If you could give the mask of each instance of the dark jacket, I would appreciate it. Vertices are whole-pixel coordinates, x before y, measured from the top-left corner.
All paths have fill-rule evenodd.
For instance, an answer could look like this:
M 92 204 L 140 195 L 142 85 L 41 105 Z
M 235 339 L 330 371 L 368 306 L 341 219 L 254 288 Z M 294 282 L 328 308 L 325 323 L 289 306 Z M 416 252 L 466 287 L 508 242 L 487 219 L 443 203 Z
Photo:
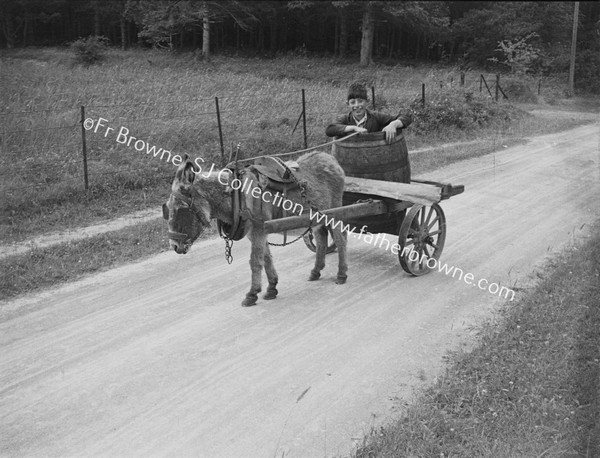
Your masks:
M 366 110 L 367 114 L 367 119 L 363 127 L 366 128 L 368 132 L 379 132 L 392 121 L 398 119 L 403 123 L 404 128 L 408 127 L 411 123 L 412 119 L 410 115 L 399 115 L 395 117 L 391 115 L 374 111 Z M 352 133 L 353 132 L 344 132 L 344 128 L 349 125 L 357 125 L 351 113 L 341 116 L 333 123 L 327 126 L 326 131 L 326 135 L 330 137 L 343 137 Z

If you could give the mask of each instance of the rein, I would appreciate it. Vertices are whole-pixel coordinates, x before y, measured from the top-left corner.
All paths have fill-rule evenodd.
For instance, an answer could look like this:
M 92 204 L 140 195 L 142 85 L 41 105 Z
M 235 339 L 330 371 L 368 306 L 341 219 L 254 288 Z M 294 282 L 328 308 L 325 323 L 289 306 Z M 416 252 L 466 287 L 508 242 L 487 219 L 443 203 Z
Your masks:
M 359 134 L 361 132 L 355 132 L 341 138 L 330 141 L 316 146 L 304 149 L 283 153 L 269 155 L 265 156 L 266 155 L 259 156 L 243 159 L 236 159 L 236 163 L 241 162 L 253 161 L 257 159 L 268 157 L 279 157 L 296 154 L 303 153 L 311 151 L 333 144 L 346 140 L 354 136 Z

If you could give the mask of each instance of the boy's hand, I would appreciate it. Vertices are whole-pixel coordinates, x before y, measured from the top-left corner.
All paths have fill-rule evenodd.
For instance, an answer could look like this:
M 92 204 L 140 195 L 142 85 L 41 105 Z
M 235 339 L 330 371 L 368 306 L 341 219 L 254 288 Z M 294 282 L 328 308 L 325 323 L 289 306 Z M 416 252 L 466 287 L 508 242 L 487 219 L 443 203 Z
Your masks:
M 391 143 L 396 137 L 396 132 L 398 128 L 402 128 L 403 126 L 402 122 L 398 120 L 395 120 L 381 130 L 385 133 L 387 143 Z
M 367 129 L 362 127 L 349 125 L 345 127 L 345 132 L 352 132 L 350 131 L 356 132 L 363 133 L 367 132 Z
M 390 124 L 382 129 L 382 130 L 385 134 L 386 140 L 387 143 L 391 143 L 396 137 L 396 128 L 395 126 Z

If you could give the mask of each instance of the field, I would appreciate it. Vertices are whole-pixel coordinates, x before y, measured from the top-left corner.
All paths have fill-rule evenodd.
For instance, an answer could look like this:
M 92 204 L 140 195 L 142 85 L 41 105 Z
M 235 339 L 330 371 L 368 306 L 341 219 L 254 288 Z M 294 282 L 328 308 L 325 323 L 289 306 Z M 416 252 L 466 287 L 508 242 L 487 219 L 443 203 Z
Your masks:
M 68 49 L 38 49 L 2 53 L 2 85 L 5 89 L 0 100 L 2 185 L 0 241 L 7 242 L 21 241 L 41 233 L 89 224 L 158 205 L 165 197 L 174 169 L 165 150 L 174 155 L 186 154 L 221 168 L 239 143 L 242 157 L 295 151 L 303 148 L 302 89 L 305 93 L 307 146 L 325 143 L 324 127 L 337 115 L 346 111 L 345 98 L 347 83 L 360 78 L 375 90 L 376 108 L 393 112 L 413 110 L 417 121 L 405 132 L 410 150 L 458 141 L 479 140 L 478 145 L 464 148 L 453 158 L 439 154 L 422 156 L 413 168 L 429 170 L 450 161 L 488 152 L 530 134 L 570 127 L 569 123 L 541 121 L 510 104 L 493 102 L 484 86 L 480 93 L 479 73 L 466 73 L 464 87 L 459 86 L 460 72 L 455 68 L 439 68 L 408 65 L 376 66 L 367 70 L 358 68 L 355 63 L 321 58 L 283 58 L 271 60 L 219 57 L 208 63 L 196 60 L 193 54 L 173 55 L 159 52 L 111 51 L 103 65 L 86 67 L 74 64 Z M 542 98 L 536 96 L 538 80 L 519 83 L 519 98 L 527 101 L 560 98 L 563 90 L 558 81 L 544 81 Z M 82 109 L 97 124 L 85 134 L 89 188 L 85 190 L 81 120 Z M 219 98 L 223 151 L 218 127 L 215 96 Z M 426 105 L 421 107 L 422 83 L 426 89 Z M 494 76 L 487 75 L 487 80 L 491 86 Z M 515 83 L 505 80 L 505 89 Z

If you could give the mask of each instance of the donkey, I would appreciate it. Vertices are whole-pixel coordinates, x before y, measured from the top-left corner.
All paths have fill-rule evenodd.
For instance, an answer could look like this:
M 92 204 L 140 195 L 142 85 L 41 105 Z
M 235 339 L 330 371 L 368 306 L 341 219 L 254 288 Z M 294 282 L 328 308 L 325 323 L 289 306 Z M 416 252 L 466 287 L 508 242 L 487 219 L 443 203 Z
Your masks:
M 200 173 L 187 156 L 176 172 L 168 201 L 163 206 L 163 217 L 168 220 L 170 245 L 178 254 L 185 254 L 214 217 L 226 225 L 234 224 L 232 196 L 233 174 L 228 168 L 217 172 Z M 251 306 L 256 304 L 261 287 L 263 266 L 268 280 L 268 288 L 262 299 L 268 300 L 275 299 L 278 293 L 277 287 L 278 277 L 268 243 L 263 222 L 282 217 L 281 201 L 265 198 L 275 194 L 275 190 L 269 188 L 269 180 L 251 165 L 239 171 L 238 181 L 246 184 L 240 196 L 241 204 L 247 210 L 243 213 L 245 232 L 251 243 L 250 267 L 252 272 L 250 289 L 241 306 Z M 297 160 L 298 168 L 294 173 L 298 183 L 303 184 L 303 190 L 297 187 L 288 190 L 285 198 L 294 203 L 294 209 L 309 206 L 321 210 L 341 206 L 345 179 L 344 171 L 333 156 L 324 152 L 315 151 L 302 156 Z M 316 248 L 316 261 L 308 279 L 310 281 L 318 280 L 325 265 L 328 232 L 330 232 L 338 250 L 338 268 L 336 284 L 344 284 L 347 278 L 347 267 L 346 252 L 347 236 L 337 224 L 332 227 L 314 222 L 312 227 Z

